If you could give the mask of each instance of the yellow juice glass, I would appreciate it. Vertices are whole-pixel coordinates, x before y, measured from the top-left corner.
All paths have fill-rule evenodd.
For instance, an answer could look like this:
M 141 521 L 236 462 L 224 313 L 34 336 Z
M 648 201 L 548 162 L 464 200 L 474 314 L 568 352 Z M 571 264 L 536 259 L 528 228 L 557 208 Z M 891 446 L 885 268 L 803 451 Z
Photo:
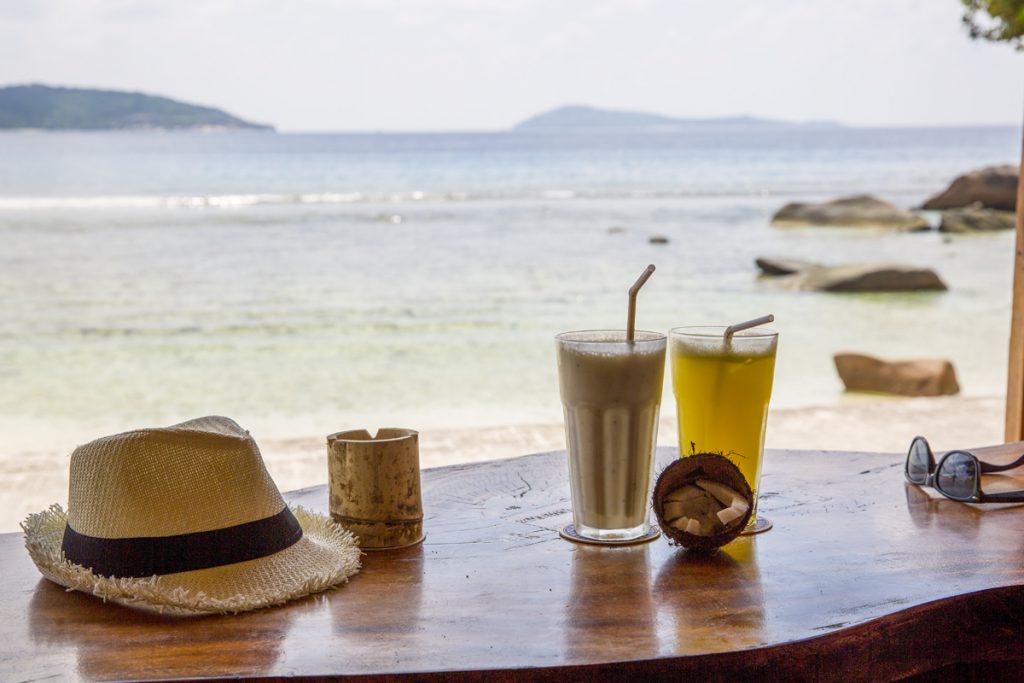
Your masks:
M 737 332 L 728 339 L 724 337 L 725 327 L 681 327 L 670 330 L 670 352 L 673 387 L 677 408 L 680 457 L 702 452 L 719 452 L 736 464 L 754 493 L 754 511 L 746 531 L 751 533 L 769 528 L 770 523 L 763 519 L 758 523 L 757 502 L 769 402 L 772 390 L 778 335 L 774 331 L 758 328 Z

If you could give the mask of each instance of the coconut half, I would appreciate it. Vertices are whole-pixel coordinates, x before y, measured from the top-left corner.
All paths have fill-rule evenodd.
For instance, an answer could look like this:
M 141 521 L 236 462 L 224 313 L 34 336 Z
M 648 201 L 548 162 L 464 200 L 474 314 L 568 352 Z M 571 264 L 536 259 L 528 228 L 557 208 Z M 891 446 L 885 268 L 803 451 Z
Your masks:
M 753 512 L 753 493 L 748 483 L 734 463 L 720 454 L 712 453 L 699 453 L 675 460 L 659 474 L 652 497 L 652 505 L 659 525 L 667 538 L 688 549 L 708 552 L 713 551 L 738 537 L 746 526 Z

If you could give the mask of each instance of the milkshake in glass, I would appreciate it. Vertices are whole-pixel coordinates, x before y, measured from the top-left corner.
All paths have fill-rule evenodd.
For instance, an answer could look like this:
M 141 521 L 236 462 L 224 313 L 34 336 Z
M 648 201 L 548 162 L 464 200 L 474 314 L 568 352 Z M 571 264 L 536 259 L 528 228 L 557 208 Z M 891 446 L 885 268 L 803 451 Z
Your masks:
M 627 341 L 625 330 L 597 330 L 563 333 L 556 337 L 560 390 L 564 411 L 573 515 L 576 534 L 582 538 L 600 542 L 623 542 L 648 535 L 650 502 L 658 421 L 664 374 L 666 336 L 660 333 L 636 331 L 634 341 Z

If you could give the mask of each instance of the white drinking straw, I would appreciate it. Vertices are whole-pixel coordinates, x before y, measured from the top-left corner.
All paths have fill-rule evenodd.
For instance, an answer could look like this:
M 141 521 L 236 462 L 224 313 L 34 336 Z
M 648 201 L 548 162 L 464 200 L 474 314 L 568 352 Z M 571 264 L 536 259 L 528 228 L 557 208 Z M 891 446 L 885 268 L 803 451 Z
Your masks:
M 728 326 L 725 330 L 724 335 L 725 339 L 730 339 L 735 333 L 765 324 L 773 322 L 775 318 L 773 314 L 769 314 L 754 319 Z

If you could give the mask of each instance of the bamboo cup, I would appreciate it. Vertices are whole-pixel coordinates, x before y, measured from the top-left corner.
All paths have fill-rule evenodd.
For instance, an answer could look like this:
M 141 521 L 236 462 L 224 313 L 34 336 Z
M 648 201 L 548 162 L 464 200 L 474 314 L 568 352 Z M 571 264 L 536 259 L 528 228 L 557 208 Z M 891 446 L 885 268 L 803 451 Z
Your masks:
M 345 431 L 328 436 L 329 508 L 333 519 L 359 537 L 359 546 L 367 550 L 405 547 L 419 543 L 424 539 L 418 444 L 418 432 L 409 429 L 381 428 L 374 438 L 366 429 Z

